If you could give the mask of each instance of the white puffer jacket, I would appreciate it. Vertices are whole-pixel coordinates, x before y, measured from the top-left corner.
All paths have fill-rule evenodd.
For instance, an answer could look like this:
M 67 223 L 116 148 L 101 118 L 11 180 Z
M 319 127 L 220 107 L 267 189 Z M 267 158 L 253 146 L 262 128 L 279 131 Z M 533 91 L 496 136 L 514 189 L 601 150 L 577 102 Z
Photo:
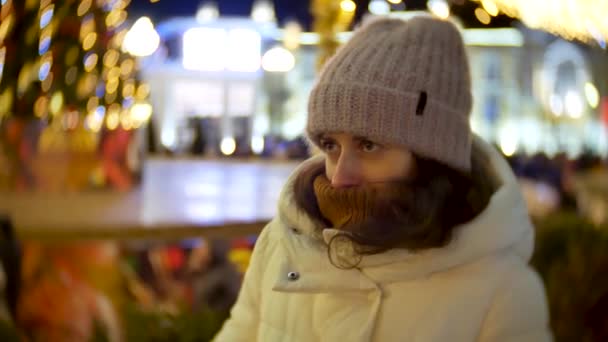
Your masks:
M 472 222 L 457 228 L 453 241 L 446 247 L 414 253 L 403 250 L 393 250 L 380 254 L 364 257 L 357 268 L 345 270 L 337 268 L 328 261 L 327 243 L 338 231 L 326 228 L 321 239 L 315 237 L 316 228 L 312 220 L 295 205 L 292 189 L 293 182 L 300 169 L 296 170 L 287 183 L 281 195 L 278 215 L 263 231 L 258 241 L 237 302 L 215 341 L 287 341 L 291 342 L 332 341 L 409 341 L 426 342 L 491 341 L 544 342 L 552 339 L 548 326 L 548 313 L 543 285 L 536 273 L 527 265 L 533 249 L 534 233 L 516 180 L 505 160 L 488 145 L 476 139 L 475 143 L 487 157 L 501 184 L 492 197 L 489 206 Z M 321 162 L 318 157 L 304 163 Z

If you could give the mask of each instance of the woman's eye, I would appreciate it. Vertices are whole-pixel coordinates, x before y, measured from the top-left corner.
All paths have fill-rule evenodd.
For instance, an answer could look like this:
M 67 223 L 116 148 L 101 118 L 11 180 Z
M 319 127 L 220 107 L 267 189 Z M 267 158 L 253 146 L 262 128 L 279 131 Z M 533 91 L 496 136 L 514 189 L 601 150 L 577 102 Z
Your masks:
M 368 140 L 365 140 L 361 142 L 361 147 L 362 151 L 367 152 L 373 152 L 379 149 L 380 147 L 379 145 L 373 142 Z
M 323 150 L 324 151 L 328 153 L 335 152 L 337 149 L 337 145 L 335 142 L 329 141 L 321 141 L 321 146 Z

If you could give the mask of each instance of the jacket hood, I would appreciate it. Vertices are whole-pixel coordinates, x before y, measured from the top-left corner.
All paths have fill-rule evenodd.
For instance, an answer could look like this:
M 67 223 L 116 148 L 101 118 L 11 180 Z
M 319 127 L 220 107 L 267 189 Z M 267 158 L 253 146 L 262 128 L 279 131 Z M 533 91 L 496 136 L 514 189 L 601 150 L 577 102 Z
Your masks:
M 412 277 L 418 277 L 445 270 L 472 262 L 490 255 L 510 250 L 527 263 L 532 255 L 534 240 L 534 232 L 518 182 L 506 160 L 492 147 L 476 136 L 473 142 L 473 150 L 480 154 L 483 165 L 496 179 L 497 187 L 487 207 L 472 221 L 455 228 L 451 242 L 443 247 L 414 252 L 402 249 L 393 249 L 379 254 L 362 256 L 357 267 L 371 278 L 377 278 L 384 281 L 396 281 Z M 336 229 L 323 227 L 297 206 L 294 196 L 293 185 L 300 172 L 312 164 L 325 162 L 323 155 L 310 158 L 297 168 L 288 179 L 280 195 L 278 217 L 282 221 L 289 227 L 300 231 L 301 235 L 290 235 L 286 240 L 303 238 L 325 242 L 325 248 L 331 239 L 342 232 Z M 316 258 L 300 258 L 294 255 L 291 257 L 301 259 L 297 263 L 305 263 Z M 403 267 L 394 267 L 396 263 L 404 263 Z M 286 241 L 293 244 L 295 241 Z

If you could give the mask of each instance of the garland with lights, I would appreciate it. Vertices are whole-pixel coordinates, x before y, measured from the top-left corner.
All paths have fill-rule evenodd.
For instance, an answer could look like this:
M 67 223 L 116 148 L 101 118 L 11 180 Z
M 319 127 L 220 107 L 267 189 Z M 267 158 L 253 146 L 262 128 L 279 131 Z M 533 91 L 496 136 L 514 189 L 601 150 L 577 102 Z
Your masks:
M 313 16 L 313 30 L 319 34 L 319 53 L 317 61 L 317 70 L 320 70 L 325 63 L 335 52 L 339 45 L 337 37 L 337 33 L 345 31 L 348 29 L 354 17 L 356 6 L 352 0 L 344 0 L 340 1 L 330 0 L 313 0 L 311 6 L 311 12 Z
M 145 123 L 149 115 L 141 115 L 141 106 L 149 106 L 146 102 L 149 91 L 148 85 L 139 83 L 137 79 L 137 60 L 120 49 L 127 31 L 126 25 L 128 0 L 29 0 L 25 1 L 7 0 L 2 2 L 0 10 L 0 89 L 0 159 L 8 159 L 11 163 L 10 169 L 0 170 L 0 187 L 10 187 L 11 183 L 33 183 L 27 180 L 14 180 L 22 175 L 32 178 L 37 165 L 30 165 L 36 156 L 48 154 L 95 154 L 101 141 L 100 137 L 118 129 L 128 131 L 137 128 Z M 2 181 L 3 173 L 12 179 Z M 86 182 L 90 175 L 80 176 Z
M 569 0 L 535 0 L 531 1 L 517 0 L 470 0 L 480 4 L 485 12 L 491 16 L 495 16 L 502 12 L 507 15 L 522 20 L 527 26 L 544 30 L 560 36 L 568 40 L 578 40 L 589 43 L 594 41 L 605 49 L 608 36 L 608 22 L 605 17 L 608 12 L 608 2 L 584 0 L 575 1 Z M 480 14 L 489 21 L 489 17 L 484 14 Z

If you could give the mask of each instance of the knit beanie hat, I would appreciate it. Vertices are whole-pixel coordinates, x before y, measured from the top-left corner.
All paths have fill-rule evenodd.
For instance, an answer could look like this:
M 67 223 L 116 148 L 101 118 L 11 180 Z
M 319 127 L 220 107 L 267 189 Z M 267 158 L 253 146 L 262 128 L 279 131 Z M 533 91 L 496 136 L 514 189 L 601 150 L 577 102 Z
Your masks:
M 309 138 L 318 145 L 320 136 L 325 133 L 347 133 L 368 138 L 375 142 L 405 147 L 417 155 L 435 160 L 462 172 L 469 172 L 472 139 L 469 122 L 472 100 L 468 62 L 461 35 L 452 23 L 430 17 L 418 16 L 408 20 L 385 18 L 371 20 L 358 29 L 347 43 L 327 62 L 311 92 L 308 105 L 309 114 L 306 130 Z

